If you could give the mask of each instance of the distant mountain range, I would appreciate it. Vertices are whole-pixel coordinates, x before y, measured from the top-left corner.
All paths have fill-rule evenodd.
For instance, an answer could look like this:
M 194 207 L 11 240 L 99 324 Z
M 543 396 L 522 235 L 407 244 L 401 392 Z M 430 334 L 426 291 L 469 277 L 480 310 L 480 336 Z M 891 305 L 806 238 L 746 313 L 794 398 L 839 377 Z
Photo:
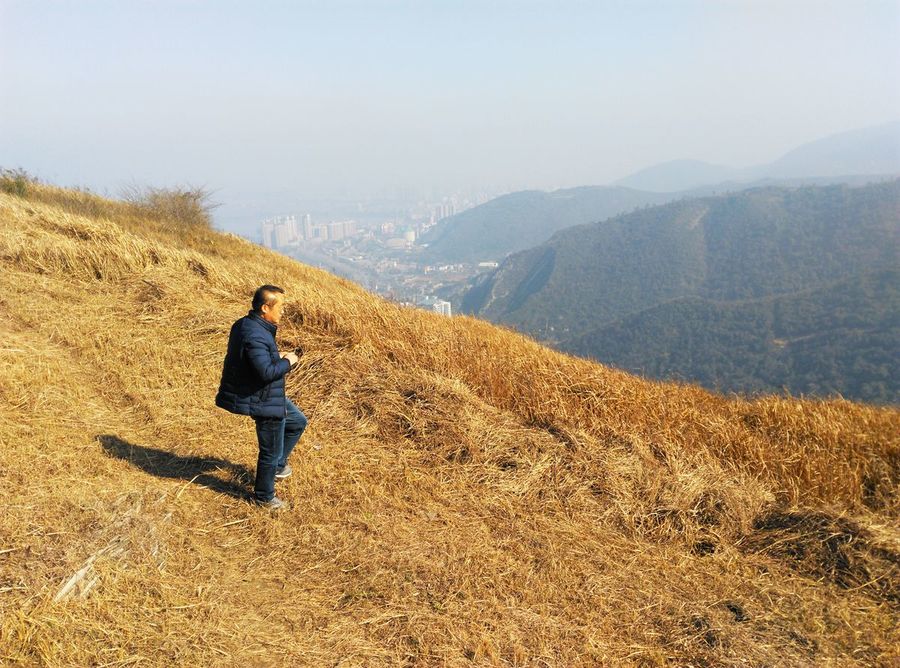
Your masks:
M 459 262 L 500 261 L 508 254 L 534 246 L 546 240 L 556 231 L 578 224 L 597 221 L 650 204 L 658 204 L 672 199 L 671 195 L 638 191 L 622 187 L 588 186 L 551 192 L 535 191 L 523 191 L 502 196 L 442 221 L 420 239 L 422 243 L 429 244 L 424 256 L 434 261 Z
M 713 388 L 739 391 L 778 390 L 824 394 L 839 393 L 861 400 L 900 403 L 900 365 L 898 361 L 897 282 L 900 259 L 900 179 L 856 188 L 845 186 L 754 189 L 730 195 L 689 199 L 644 209 L 604 221 L 563 230 L 544 243 L 510 257 L 462 297 L 461 310 L 513 326 L 566 350 L 655 376 L 695 380 Z
M 835 135 L 800 146 L 772 163 L 745 169 L 739 169 L 690 160 L 677 160 L 645 169 L 610 186 L 588 186 L 547 192 L 525 191 L 504 195 L 479 206 L 443 220 L 422 237 L 421 242 L 428 245 L 423 257 L 434 262 L 473 262 L 502 259 L 509 254 L 527 249 L 546 241 L 557 231 L 580 224 L 595 222 L 643 207 L 685 198 L 736 191 L 766 185 L 825 185 L 838 182 L 861 184 L 889 175 L 900 175 L 900 122 Z
M 836 134 L 797 147 L 773 162 L 746 168 L 735 168 L 693 160 L 675 160 L 648 167 L 618 181 L 614 185 L 654 192 L 677 192 L 715 184 L 731 183 L 735 184 L 757 182 L 764 179 L 787 179 L 821 177 L 839 177 L 853 175 L 900 174 L 900 121 Z

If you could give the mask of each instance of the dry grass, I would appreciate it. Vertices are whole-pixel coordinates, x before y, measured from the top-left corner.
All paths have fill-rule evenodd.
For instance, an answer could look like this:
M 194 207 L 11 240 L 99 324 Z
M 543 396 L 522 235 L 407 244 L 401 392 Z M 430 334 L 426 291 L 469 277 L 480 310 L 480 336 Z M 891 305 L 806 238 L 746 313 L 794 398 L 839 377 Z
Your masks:
M 522 666 L 633 665 L 890 665 L 898 661 L 900 412 L 839 401 L 816 402 L 771 397 L 751 402 L 716 396 L 695 387 L 650 382 L 554 352 L 488 323 L 401 309 L 341 280 L 210 229 L 146 216 L 134 205 L 28 182 L 26 191 L 0 193 L 0 480 L 6 493 L 0 523 L 0 663 L 55 666 L 120 665 L 489 665 Z M 285 349 L 301 344 L 306 352 L 287 389 L 311 420 L 293 461 L 295 474 L 278 487 L 294 509 L 276 518 L 246 502 L 257 450 L 251 422 L 213 407 L 228 326 L 245 312 L 254 287 L 269 281 L 287 288 L 290 310 L 278 334 Z

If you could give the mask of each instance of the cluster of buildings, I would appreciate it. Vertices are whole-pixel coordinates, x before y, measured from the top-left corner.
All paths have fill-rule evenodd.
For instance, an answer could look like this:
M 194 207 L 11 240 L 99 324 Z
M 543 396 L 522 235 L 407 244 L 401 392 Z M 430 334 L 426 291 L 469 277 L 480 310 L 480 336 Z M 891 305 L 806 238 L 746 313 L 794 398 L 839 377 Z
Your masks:
M 283 249 L 301 242 L 314 242 L 335 241 L 355 235 L 360 231 L 355 220 L 345 220 L 314 224 L 309 213 L 300 216 L 288 215 L 271 217 L 261 222 L 261 237 L 263 246 L 273 249 Z M 387 248 L 396 249 L 410 248 L 423 233 L 443 219 L 455 215 L 475 204 L 455 196 L 445 197 L 439 202 L 423 203 L 417 210 L 408 212 L 406 220 L 387 221 L 375 227 L 373 231 L 379 233 Z
M 421 238 L 441 220 L 456 215 L 482 202 L 455 195 L 439 199 L 408 201 L 399 206 L 394 202 L 379 202 L 357 203 L 354 207 L 329 205 L 322 210 L 359 218 L 360 224 L 355 220 L 343 220 L 314 224 L 310 214 L 273 216 L 260 223 L 262 245 L 352 279 L 400 303 L 429 310 L 445 316 L 451 316 L 451 302 L 434 296 L 436 291 L 443 290 L 467 279 L 474 273 L 470 264 L 422 265 L 421 260 L 427 243 Z M 495 267 L 497 263 L 482 263 L 479 269 Z
M 389 221 L 381 224 L 378 228 L 384 244 L 386 248 L 395 249 L 409 248 L 418 240 L 422 233 L 430 228 L 434 224 L 426 220 L 427 221 L 411 222 L 405 225 L 398 222 Z
M 279 216 L 267 219 L 261 223 L 262 246 L 273 249 L 281 249 L 301 241 L 333 241 L 354 235 L 357 231 L 357 224 L 355 220 L 336 221 L 319 224 L 313 224 L 310 214 L 305 214 L 298 220 L 297 216 Z

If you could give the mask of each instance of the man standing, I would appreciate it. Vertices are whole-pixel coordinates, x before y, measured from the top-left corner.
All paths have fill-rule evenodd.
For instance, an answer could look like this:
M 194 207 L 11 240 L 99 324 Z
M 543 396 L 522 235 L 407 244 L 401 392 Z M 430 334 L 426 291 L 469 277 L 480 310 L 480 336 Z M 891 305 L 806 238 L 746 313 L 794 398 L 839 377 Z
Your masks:
M 256 290 L 249 313 L 235 322 L 231 328 L 220 387 L 215 400 L 216 405 L 233 413 L 252 416 L 255 420 L 259 451 L 254 492 L 256 502 L 274 510 L 286 508 L 286 504 L 274 494 L 275 479 L 284 479 L 292 473 L 287 460 L 307 425 L 307 418 L 285 395 L 285 376 L 300 360 L 293 352 L 281 353 L 277 349 L 275 336 L 284 306 L 284 289 L 273 285 L 263 285 Z

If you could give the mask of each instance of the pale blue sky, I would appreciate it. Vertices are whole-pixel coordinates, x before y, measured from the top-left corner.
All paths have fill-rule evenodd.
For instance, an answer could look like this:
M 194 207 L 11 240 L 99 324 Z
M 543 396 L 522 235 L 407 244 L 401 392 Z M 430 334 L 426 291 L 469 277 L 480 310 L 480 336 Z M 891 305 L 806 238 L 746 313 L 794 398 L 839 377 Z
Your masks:
M 112 191 L 129 181 L 161 185 L 188 182 L 219 189 L 219 200 L 290 188 L 310 197 L 338 193 L 361 196 L 388 188 L 540 188 L 607 183 L 653 163 L 683 157 L 740 166 L 772 160 L 796 145 L 832 133 L 900 119 L 900 1 L 616 2 L 124 2 L 58 2 L 0 0 L 0 167 L 21 167 L 55 182 Z

